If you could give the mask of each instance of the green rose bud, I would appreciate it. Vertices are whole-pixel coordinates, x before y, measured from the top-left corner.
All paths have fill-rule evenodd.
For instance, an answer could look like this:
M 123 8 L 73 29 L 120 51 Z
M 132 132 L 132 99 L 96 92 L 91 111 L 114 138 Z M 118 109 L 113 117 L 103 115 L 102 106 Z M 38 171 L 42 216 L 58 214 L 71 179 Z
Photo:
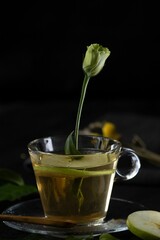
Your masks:
M 104 66 L 106 59 L 109 57 L 110 53 L 109 49 L 102 46 L 98 44 L 91 44 L 91 45 L 87 47 L 87 49 L 83 62 L 83 69 L 85 73 L 88 77 L 92 77 L 97 75 L 102 69 Z
M 90 78 L 95 76 L 101 71 L 104 66 L 106 59 L 109 57 L 110 53 L 109 49 L 102 46 L 103 45 L 95 44 L 91 44 L 91 45 L 87 47 L 87 52 L 86 50 L 85 56 L 83 62 L 84 78 L 82 86 L 81 94 L 78 108 L 77 117 L 75 126 L 75 130 L 71 132 L 71 133 L 67 138 L 65 146 L 65 153 L 68 154 L 75 154 L 73 155 L 79 154 L 78 145 L 79 126 L 80 124 L 81 114 L 84 100 L 87 88 L 88 83 L 90 79 Z
M 79 155 L 81 154 L 79 150 L 78 143 L 79 128 L 81 116 L 82 109 L 85 96 L 88 83 L 90 79 L 90 78 L 95 76 L 101 71 L 104 66 L 106 59 L 109 57 L 110 53 L 109 49 L 102 46 L 98 44 L 91 44 L 87 49 L 83 62 L 84 78 L 82 86 L 81 94 L 78 109 L 76 122 L 75 126 L 75 130 L 70 133 L 66 140 L 64 150 L 66 155 L 67 154 Z M 79 212 L 82 204 L 83 204 L 84 198 L 81 188 L 83 181 L 83 176 L 80 180 L 78 187 L 77 193 L 77 197 L 79 206 Z M 79 160 L 83 157 L 81 156 L 74 156 L 74 161 L 75 159 Z

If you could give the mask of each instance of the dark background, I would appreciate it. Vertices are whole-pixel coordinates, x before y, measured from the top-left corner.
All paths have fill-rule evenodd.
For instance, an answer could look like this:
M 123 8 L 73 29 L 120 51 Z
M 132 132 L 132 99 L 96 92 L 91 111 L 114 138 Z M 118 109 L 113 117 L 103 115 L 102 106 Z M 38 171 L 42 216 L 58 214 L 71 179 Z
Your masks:
M 22 0 L 24 1 L 1 1 L 0 6 L 0 168 L 10 168 L 22 174 L 26 183 L 36 183 L 29 159 L 27 146 L 29 142 L 35 138 L 64 133 L 68 135 L 74 129 L 77 110 L 83 78 L 82 59 L 88 45 L 92 43 L 98 43 L 110 49 L 111 53 L 102 72 L 90 81 L 88 87 L 82 115 L 80 128 L 84 128 L 90 123 L 97 120 L 110 121 L 114 122 L 125 141 L 130 143 L 136 133 L 143 140 L 149 150 L 160 153 L 159 133 L 160 129 L 160 89 L 159 85 L 160 75 L 160 48 L 159 5 L 158 1 L 143 1 L 139 0 L 129 1 L 100 0 L 50 1 Z M 160 180 L 159 168 L 141 157 L 141 171 L 139 175 L 128 183 L 124 182 L 116 185 L 113 192 L 114 197 L 123 198 L 143 204 L 150 209 L 159 209 L 159 192 Z M 3 222 L 0 227 L 1 237 L 7 239 L 17 239 L 20 233 L 4 227 Z M 0 203 L 0 211 L 6 210 L 6 203 Z M 133 239 L 133 236 L 122 237 L 122 239 Z M 12 206 L 13 202 L 7 202 L 7 206 Z
M 39 102 L 61 100 L 63 99 L 78 100 L 83 79 L 82 64 L 82 58 L 87 46 L 93 43 L 99 43 L 109 48 L 111 53 L 102 72 L 95 78 L 90 81 L 87 92 L 87 96 L 88 100 L 97 99 L 101 99 L 106 102 L 121 102 L 129 107 L 159 114 L 159 76 L 160 61 L 159 58 L 159 38 L 160 34 L 159 25 L 159 8 L 155 1 L 112 1 L 101 0 L 72 1 L 30 1 L 2 1 L 0 9 L 0 23 L 1 27 L 0 34 L 0 91 L 0 103 L 8 103 L 18 101 L 23 101 L 28 102 L 35 101 Z

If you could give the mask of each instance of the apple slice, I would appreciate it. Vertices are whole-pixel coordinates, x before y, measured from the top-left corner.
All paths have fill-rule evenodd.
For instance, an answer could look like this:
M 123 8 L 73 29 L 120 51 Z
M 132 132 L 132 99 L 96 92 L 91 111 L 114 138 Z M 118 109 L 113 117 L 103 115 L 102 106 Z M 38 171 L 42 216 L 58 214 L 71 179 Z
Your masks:
M 156 240 L 160 239 L 160 212 L 152 210 L 142 210 L 131 213 L 130 215 L 128 215 L 126 222 L 128 229 L 135 235 L 142 239 L 147 240 Z

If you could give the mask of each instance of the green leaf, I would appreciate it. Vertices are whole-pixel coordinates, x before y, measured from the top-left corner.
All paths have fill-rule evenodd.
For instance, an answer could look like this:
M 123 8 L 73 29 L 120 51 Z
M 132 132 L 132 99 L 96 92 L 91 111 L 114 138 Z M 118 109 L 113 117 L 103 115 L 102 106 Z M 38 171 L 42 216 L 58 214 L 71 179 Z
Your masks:
M 16 185 L 11 183 L 7 183 L 1 186 L 0 187 L 0 201 L 6 201 L 4 200 L 13 201 L 19 199 L 22 197 L 26 196 L 33 193 L 37 192 L 37 188 L 35 186 L 31 185 L 29 185 L 25 184 L 21 186 L 20 185 Z
M 66 154 L 68 154 L 77 155 L 81 153 L 76 149 L 75 140 L 73 134 L 73 132 L 71 132 L 69 136 L 67 138 L 65 144 L 65 149 L 64 147 L 65 153 Z
M 83 237 L 83 236 L 81 237 L 77 236 L 79 237 L 73 236 L 69 236 L 65 239 L 68 240 L 93 240 L 94 238 L 94 237 L 92 234 L 91 236 Z
M 21 175 L 12 170 L 4 168 L 0 168 L 0 180 L 4 180 L 9 182 L 14 183 L 20 186 L 24 185 L 24 181 L 22 177 L 20 176 Z
M 99 236 L 99 240 L 119 240 L 119 239 L 115 237 L 108 233 L 104 233 Z M 82 238 L 74 236 L 70 236 L 67 238 L 65 239 L 68 240 L 90 240 L 94 239 L 94 236 L 90 235 L 92 236 L 89 236 L 85 238 L 86 237 L 80 237 Z
M 99 240 L 119 240 L 119 239 L 108 233 L 104 233 L 100 235 Z

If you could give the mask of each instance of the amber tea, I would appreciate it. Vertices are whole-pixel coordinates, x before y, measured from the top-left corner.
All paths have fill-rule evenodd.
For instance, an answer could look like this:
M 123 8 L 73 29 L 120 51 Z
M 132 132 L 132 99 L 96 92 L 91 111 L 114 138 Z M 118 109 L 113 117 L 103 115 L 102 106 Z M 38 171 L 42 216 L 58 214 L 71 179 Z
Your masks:
M 56 216 L 64 220 L 64 222 L 69 220 L 69 221 L 78 223 L 83 222 L 97 220 L 104 218 L 108 209 L 108 206 L 110 199 L 117 161 L 114 155 L 109 157 L 115 158 L 108 164 L 108 156 L 100 156 L 103 154 L 92 154 L 86 158 L 91 162 L 93 160 L 92 167 L 84 165 L 82 164 L 88 160 L 86 159 L 74 160 L 70 159 L 70 167 L 64 167 L 46 166 L 45 162 L 49 161 L 45 155 L 41 155 L 41 160 L 34 158 L 33 162 L 33 166 L 35 173 L 38 188 L 45 213 L 47 217 Z M 77 161 L 80 161 L 79 166 L 81 162 L 82 167 L 76 167 Z M 57 155 L 55 161 L 62 157 Z M 102 158 L 104 163 L 102 166 Z M 52 161 L 54 159 L 49 159 Z
M 42 204 L 45 216 L 50 218 L 53 216 L 61 222 L 69 222 L 79 224 L 90 222 L 100 221 L 104 219 L 106 216 L 111 196 L 115 175 L 117 172 L 117 166 L 122 148 L 120 142 L 106 138 L 95 136 L 87 136 L 83 135 L 79 137 L 80 155 L 67 155 L 62 152 L 64 147 L 65 138 L 57 137 L 51 137 L 35 140 L 30 143 L 28 147 L 36 179 L 36 181 Z M 135 155 L 133 158 L 135 162 Z

